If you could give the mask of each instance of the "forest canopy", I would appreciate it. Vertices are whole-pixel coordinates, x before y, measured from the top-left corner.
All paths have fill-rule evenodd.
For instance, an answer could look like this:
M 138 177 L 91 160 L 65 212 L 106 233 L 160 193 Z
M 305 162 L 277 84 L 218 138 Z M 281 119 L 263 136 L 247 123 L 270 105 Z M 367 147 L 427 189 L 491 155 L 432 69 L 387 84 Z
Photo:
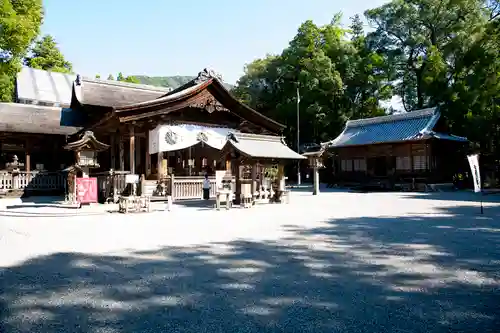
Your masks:
M 411 111 L 428 107 L 439 107 L 448 127 L 454 134 L 465 136 L 478 144 L 483 152 L 499 154 L 498 144 L 500 137 L 500 22 L 500 0 L 393 0 L 380 7 L 367 10 L 363 15 L 372 29 L 367 33 L 361 15 L 352 16 L 348 28 L 341 25 L 341 14 L 335 14 L 329 24 L 319 26 L 310 21 L 304 22 L 288 45 L 280 54 L 270 55 L 246 65 L 244 74 L 237 83 L 233 93 L 244 102 L 271 117 L 288 125 L 286 134 L 289 142 L 296 142 L 296 119 L 297 88 L 300 93 L 300 121 L 301 142 L 321 142 L 337 137 L 347 120 L 383 115 L 395 111 L 388 102 L 394 97 L 400 98 L 402 111 Z

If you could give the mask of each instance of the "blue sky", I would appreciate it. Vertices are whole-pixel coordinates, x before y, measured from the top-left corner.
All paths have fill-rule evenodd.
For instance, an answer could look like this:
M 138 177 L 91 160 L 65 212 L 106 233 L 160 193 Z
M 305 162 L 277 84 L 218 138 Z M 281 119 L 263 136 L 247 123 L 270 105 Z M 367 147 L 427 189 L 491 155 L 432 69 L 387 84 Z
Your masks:
M 195 75 L 204 67 L 211 67 L 221 74 L 226 82 L 233 83 L 242 75 L 244 65 L 269 53 L 279 53 L 294 36 L 300 24 L 309 18 L 318 24 L 328 23 L 336 12 L 342 11 L 346 25 L 350 16 L 383 4 L 386 0 L 353 0 L 349 1 L 327 0 L 260 0 L 246 1 L 214 0 L 210 1 L 134 0 L 44 0 L 45 18 L 42 33 L 54 36 L 67 60 L 72 62 L 76 73 L 88 76 L 99 74 L 104 78 L 111 73 L 115 76 L 120 71 L 127 75 L 169 76 L 174 75 Z

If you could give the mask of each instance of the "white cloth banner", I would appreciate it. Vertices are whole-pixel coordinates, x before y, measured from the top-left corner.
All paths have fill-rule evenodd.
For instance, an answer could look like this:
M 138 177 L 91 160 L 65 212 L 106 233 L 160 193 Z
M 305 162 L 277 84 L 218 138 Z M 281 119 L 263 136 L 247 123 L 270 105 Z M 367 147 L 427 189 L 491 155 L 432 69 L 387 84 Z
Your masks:
M 195 145 L 201 142 L 219 150 L 223 147 L 226 142 L 228 134 L 235 131 L 233 129 L 225 128 L 206 127 L 206 126 L 187 124 L 181 124 L 177 125 L 160 125 L 149 132 L 149 153 L 152 154 L 162 152 L 174 151 L 184 149 Z
M 478 153 L 473 155 L 469 155 L 467 156 L 473 178 L 474 186 L 474 191 L 477 192 L 481 192 L 481 179 L 479 165 L 478 159 L 479 159 Z

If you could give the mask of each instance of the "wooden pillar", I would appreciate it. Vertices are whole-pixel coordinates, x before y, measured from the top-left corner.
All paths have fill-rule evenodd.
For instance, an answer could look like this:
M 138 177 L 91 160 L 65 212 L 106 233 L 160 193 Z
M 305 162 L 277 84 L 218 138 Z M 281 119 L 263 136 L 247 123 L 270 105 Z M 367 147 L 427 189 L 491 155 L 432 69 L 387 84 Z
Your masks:
M 235 187 L 236 185 L 235 192 L 235 202 L 236 204 L 240 204 L 241 200 L 241 186 L 240 171 L 240 167 L 241 163 L 239 159 L 235 159 L 233 163 L 234 163 L 235 171 Z
M 130 166 L 130 170 L 131 174 L 135 174 L 135 133 L 134 128 L 135 127 L 131 126 L 129 128 L 129 154 Z
M 280 191 L 284 191 L 285 189 L 285 180 L 284 169 L 284 165 L 280 163 L 279 165 L 278 163 L 278 174 L 277 178 L 278 182 L 278 188 Z
M 135 164 L 137 171 L 137 173 L 141 173 L 144 165 L 141 163 L 142 155 L 142 139 L 140 136 L 136 136 L 135 141 Z
M 110 137 L 110 168 L 114 170 L 115 168 L 116 170 L 116 136 L 113 132 Z
M 25 170 L 28 174 L 31 170 L 31 155 L 30 157 L 31 151 L 31 140 L 28 138 L 25 143 Z
M 413 154 L 412 144 L 408 144 L 408 147 L 410 159 L 410 169 L 412 173 L 414 171 Z
M 188 173 L 190 177 L 192 174 L 192 147 L 189 147 L 188 150 Z
M 121 136 L 118 138 L 119 142 L 119 154 L 120 164 L 119 166 L 121 171 L 125 171 L 125 165 L 124 148 L 124 143 Z
M 159 152 L 158 154 L 157 163 L 157 179 L 160 180 L 163 178 L 163 152 Z
M 146 179 L 148 178 L 151 173 L 151 157 L 149 147 L 149 130 L 146 130 L 145 150 L 145 173 Z
M 252 169 L 251 174 L 251 190 L 252 196 L 254 196 L 257 189 L 257 163 L 254 161 L 252 161 L 252 166 L 251 164 Z

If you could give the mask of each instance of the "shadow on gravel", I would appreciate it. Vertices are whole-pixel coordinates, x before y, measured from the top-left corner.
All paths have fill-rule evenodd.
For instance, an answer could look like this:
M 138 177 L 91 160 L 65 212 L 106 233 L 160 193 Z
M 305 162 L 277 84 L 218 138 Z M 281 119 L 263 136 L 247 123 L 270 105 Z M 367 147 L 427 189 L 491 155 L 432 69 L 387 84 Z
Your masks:
M 172 247 L 150 252 L 137 252 L 124 256 L 95 256 L 87 254 L 60 253 L 31 260 L 19 266 L 4 269 L 1 273 L 1 291 L 3 332 L 304 332 L 496 332 L 500 324 L 499 286 L 500 258 L 500 226 L 495 218 L 473 216 L 469 208 L 459 207 L 442 210 L 448 217 L 427 215 L 399 218 L 362 218 L 326 221 L 322 227 L 309 229 L 296 228 L 290 220 L 288 238 L 274 242 L 256 242 L 242 241 L 193 247 Z
M 496 193 L 490 194 L 485 193 L 484 195 L 480 193 L 476 193 L 469 191 L 458 191 L 454 192 L 438 192 L 420 193 L 416 194 L 406 193 L 402 192 L 402 195 L 406 197 L 418 199 L 439 200 L 452 201 L 475 202 L 479 203 L 481 200 L 485 203 L 500 203 L 500 194 Z

